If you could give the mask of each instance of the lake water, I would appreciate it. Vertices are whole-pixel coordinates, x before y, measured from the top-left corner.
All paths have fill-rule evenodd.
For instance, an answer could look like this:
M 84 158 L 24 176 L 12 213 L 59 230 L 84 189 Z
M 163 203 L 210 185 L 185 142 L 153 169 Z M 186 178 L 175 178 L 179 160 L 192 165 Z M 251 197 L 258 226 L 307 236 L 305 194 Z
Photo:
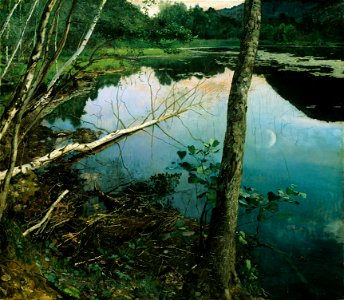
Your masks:
M 317 83 L 322 77 L 313 77 L 306 73 L 288 71 L 288 75 L 282 83 L 271 80 L 272 74 L 276 74 L 276 70 L 265 68 L 265 76 L 261 70 L 253 78 L 248 100 L 247 130 L 243 177 L 243 185 L 256 188 L 262 194 L 295 184 L 298 190 L 307 193 L 307 199 L 302 201 L 301 205 L 284 205 L 281 212 L 261 225 L 259 237 L 263 241 L 283 251 L 282 255 L 268 249 L 258 249 L 255 253 L 262 283 L 273 299 L 344 299 L 343 263 L 344 259 L 344 198 L 343 185 L 344 155 L 344 125 L 339 113 L 337 118 L 335 112 L 342 109 L 338 103 L 340 99 L 332 99 L 336 103 L 330 103 L 322 118 L 321 111 L 316 114 L 317 119 L 311 118 L 314 106 L 325 101 L 326 93 L 320 94 L 313 104 L 309 98 L 304 106 L 294 99 L 313 87 L 309 82 L 311 77 Z M 137 133 L 97 154 L 82 160 L 75 166 L 88 181 L 84 189 L 92 188 L 94 180 L 106 192 L 121 184 L 134 180 L 144 180 L 157 173 L 182 172 L 171 163 L 178 160 L 177 152 L 192 144 L 198 146 L 212 138 L 223 140 L 226 122 L 226 104 L 233 74 L 233 63 L 225 64 L 234 56 L 212 53 L 178 61 L 146 60 L 133 74 L 125 76 L 109 75 L 100 80 L 99 88 L 90 100 L 76 100 L 68 103 L 63 115 L 56 115 L 49 120 L 49 126 L 58 130 L 74 129 L 79 126 L 98 130 L 111 131 L 142 122 L 154 106 L 156 116 L 166 107 L 172 107 L 172 101 L 194 103 L 192 109 L 175 118 L 141 132 Z M 188 217 L 199 217 L 202 206 L 195 201 L 196 188 L 187 183 L 187 174 L 183 174 L 174 196 L 173 205 Z M 330 94 L 338 95 L 332 91 L 342 89 L 343 78 L 333 78 L 321 82 L 330 82 L 323 89 L 331 88 Z M 300 78 L 300 74 L 307 79 L 306 91 L 298 91 L 302 86 L 295 84 L 295 78 Z M 329 115 L 335 118 L 328 123 Z M 247 231 L 251 227 L 241 226 Z M 65 111 L 74 112 L 70 116 Z M 278 93 L 282 86 L 284 92 Z

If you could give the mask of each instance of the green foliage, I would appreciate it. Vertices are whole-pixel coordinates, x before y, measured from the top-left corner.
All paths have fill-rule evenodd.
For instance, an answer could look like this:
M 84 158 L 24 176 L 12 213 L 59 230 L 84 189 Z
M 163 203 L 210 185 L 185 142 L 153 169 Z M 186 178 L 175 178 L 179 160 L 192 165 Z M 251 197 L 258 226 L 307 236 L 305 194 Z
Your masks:
M 178 185 L 181 174 L 179 173 L 170 174 L 168 173 L 158 173 L 158 174 L 151 176 L 148 184 L 151 191 L 160 196 L 164 196 L 169 195 L 174 192 L 176 186 Z
M 284 190 L 279 189 L 276 193 L 268 192 L 266 197 L 258 193 L 255 189 L 246 187 L 242 188 L 240 192 L 239 203 L 243 210 L 248 214 L 254 211 L 258 212 L 257 213 L 256 220 L 259 222 L 267 219 L 279 211 L 279 207 L 281 203 L 285 202 L 291 204 L 300 205 L 300 199 L 307 199 L 307 194 L 297 191 L 295 185 L 291 185 Z
M 76 299 L 80 299 L 80 291 L 76 288 L 72 286 L 71 286 L 64 288 L 62 291 L 67 295 L 71 297 Z
M 220 151 L 219 147 L 220 143 L 218 140 L 211 139 L 208 143 L 203 143 L 203 148 L 197 148 L 193 145 L 188 146 L 186 151 L 178 151 L 177 154 L 179 158 L 180 162 L 178 163 L 181 168 L 188 172 L 189 176 L 187 181 L 192 184 L 199 184 L 203 186 L 203 191 L 196 197 L 200 199 L 204 199 L 210 204 L 215 207 L 217 195 L 217 180 L 220 168 L 220 164 L 216 161 L 214 155 Z M 189 159 L 186 161 L 187 154 Z

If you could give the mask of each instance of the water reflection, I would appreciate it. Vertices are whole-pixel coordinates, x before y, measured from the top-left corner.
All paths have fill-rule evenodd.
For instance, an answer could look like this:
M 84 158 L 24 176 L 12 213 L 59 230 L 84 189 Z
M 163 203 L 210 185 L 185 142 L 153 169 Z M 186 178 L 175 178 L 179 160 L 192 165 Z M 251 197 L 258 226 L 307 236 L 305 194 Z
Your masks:
M 254 76 L 249 98 L 243 184 L 254 187 L 263 193 L 296 183 L 298 190 L 308 193 L 308 200 L 304 201 L 301 206 L 287 206 L 283 208 L 284 218 L 277 216 L 264 223 L 260 232 L 260 238 L 270 244 L 275 245 L 296 259 L 295 263 L 306 276 L 308 283 L 302 282 L 294 273 L 292 266 L 288 265 L 284 259 L 263 249 L 256 252 L 264 273 L 264 285 L 276 295 L 283 295 L 282 299 L 316 299 L 339 299 L 343 294 L 343 159 L 343 123 L 329 123 L 311 119 L 276 93 L 275 89 L 262 77 Z M 161 72 L 145 67 L 137 73 L 121 79 L 117 85 L 107 86 L 99 90 L 95 101 L 87 100 L 81 120 L 82 127 L 111 131 L 144 119 L 153 106 L 157 108 L 163 99 L 173 99 L 185 94 L 190 88 L 194 90 L 193 97 L 203 101 L 202 109 L 188 111 L 182 116 L 136 134 L 124 141 L 78 163 L 76 167 L 83 172 L 85 178 L 92 178 L 106 191 L 123 182 L 135 179 L 146 179 L 157 173 L 165 172 L 177 158 L 176 152 L 187 145 L 198 144 L 211 138 L 223 139 L 225 128 L 227 98 L 233 71 L 225 68 L 223 73 L 218 72 L 209 78 L 188 75 L 183 78 L 178 78 L 178 82 L 169 74 L 170 81 L 165 81 L 161 84 Z M 184 175 L 175 195 L 174 205 L 187 215 L 197 217 L 202 208 L 189 199 L 195 199 L 195 189 L 186 182 L 186 173 Z M 71 129 L 76 125 L 67 120 L 56 119 L 53 123 L 54 128 Z

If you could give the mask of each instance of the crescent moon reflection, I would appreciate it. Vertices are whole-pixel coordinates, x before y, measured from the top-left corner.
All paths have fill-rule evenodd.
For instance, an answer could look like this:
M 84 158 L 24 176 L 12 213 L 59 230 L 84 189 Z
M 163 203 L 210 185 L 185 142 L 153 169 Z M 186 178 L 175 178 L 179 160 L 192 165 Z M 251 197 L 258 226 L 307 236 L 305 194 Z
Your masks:
M 275 145 L 277 140 L 277 136 L 276 136 L 275 132 L 269 129 L 267 129 L 265 130 L 266 136 L 266 140 L 267 142 L 265 146 L 266 148 L 270 148 L 274 146 Z

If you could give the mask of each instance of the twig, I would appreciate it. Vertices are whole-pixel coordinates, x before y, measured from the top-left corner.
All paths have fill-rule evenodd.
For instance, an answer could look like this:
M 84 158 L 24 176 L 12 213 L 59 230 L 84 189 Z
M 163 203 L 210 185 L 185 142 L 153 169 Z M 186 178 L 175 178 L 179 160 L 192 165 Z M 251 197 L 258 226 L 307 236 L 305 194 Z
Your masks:
M 77 267 L 79 265 L 84 264 L 90 262 L 96 261 L 104 257 L 102 256 L 104 255 L 100 255 L 100 256 L 95 257 L 91 259 L 75 263 L 74 266 Z
M 70 190 L 65 190 L 58 198 L 50 207 L 48 211 L 41 221 L 35 225 L 26 230 L 23 234 L 23 236 L 25 236 L 29 234 L 31 232 L 37 229 L 43 225 L 50 216 L 53 210 L 57 205 L 64 197 L 69 191 Z

